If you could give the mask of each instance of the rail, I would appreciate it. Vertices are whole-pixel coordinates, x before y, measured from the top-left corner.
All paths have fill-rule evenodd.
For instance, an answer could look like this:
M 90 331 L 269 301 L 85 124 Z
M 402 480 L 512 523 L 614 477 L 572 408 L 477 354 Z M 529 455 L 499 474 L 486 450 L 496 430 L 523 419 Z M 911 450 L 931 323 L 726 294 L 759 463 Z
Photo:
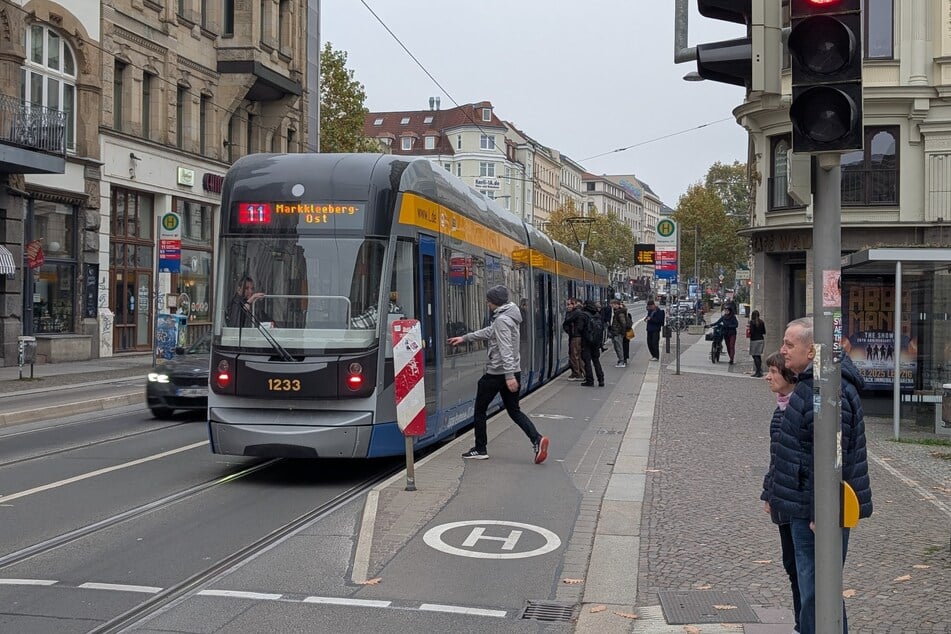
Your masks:
M 0 143 L 7 143 L 65 157 L 66 153 L 66 112 L 30 103 L 4 95 L 0 95 Z

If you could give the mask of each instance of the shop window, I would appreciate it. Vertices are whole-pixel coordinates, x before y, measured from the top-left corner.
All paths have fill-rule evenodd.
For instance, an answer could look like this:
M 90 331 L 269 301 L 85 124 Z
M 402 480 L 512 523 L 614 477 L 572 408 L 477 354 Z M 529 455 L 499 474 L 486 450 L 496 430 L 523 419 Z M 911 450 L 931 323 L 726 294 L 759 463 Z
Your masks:
M 32 202 L 30 235 L 32 240 L 39 240 L 44 256 L 44 262 L 34 273 L 32 279 L 33 333 L 75 333 L 75 320 L 77 307 L 76 280 L 77 275 L 76 248 L 77 232 L 76 207 L 38 200 Z
M 193 201 L 178 198 L 174 200 L 174 208 L 181 218 L 182 237 L 181 264 L 180 273 L 172 275 L 171 285 L 179 294 L 178 308 L 179 312 L 186 315 L 188 326 L 187 337 L 188 341 L 196 341 L 211 328 L 212 256 L 213 214 L 215 210 L 212 206 Z

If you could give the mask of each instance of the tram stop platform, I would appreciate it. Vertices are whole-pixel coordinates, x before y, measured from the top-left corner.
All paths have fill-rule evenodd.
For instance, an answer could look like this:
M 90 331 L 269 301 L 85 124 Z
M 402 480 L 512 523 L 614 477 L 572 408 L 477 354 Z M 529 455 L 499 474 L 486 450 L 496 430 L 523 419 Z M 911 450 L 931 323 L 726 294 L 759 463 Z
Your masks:
M 788 634 L 793 628 L 789 582 L 782 567 L 778 532 L 758 499 L 769 458 L 768 424 L 775 400 L 763 381 L 750 378 L 750 358 L 738 351 L 737 365 L 711 364 L 703 336 L 683 336 L 679 367 L 670 353 L 651 363 L 640 326 L 627 369 L 613 368 L 614 354 L 603 354 L 607 387 L 584 387 L 563 376 L 522 400 L 522 407 L 551 443 L 547 462 L 535 466 L 530 443 L 503 411 L 489 420 L 489 460 L 463 460 L 460 455 L 472 446 L 471 430 L 416 463 L 416 491 L 407 491 L 402 472 L 375 487 L 369 494 L 190 594 L 135 628 L 135 632 L 461 632 L 704 633 Z M 876 466 L 882 508 L 853 532 L 844 584 L 850 590 L 849 619 L 855 631 L 940 631 L 905 626 L 935 612 L 929 588 L 940 588 L 941 564 L 916 566 L 915 576 L 932 580 L 921 587 L 907 583 L 887 597 L 880 590 L 908 570 L 907 552 L 937 540 L 947 549 L 946 519 L 940 509 L 906 494 Z M 911 461 L 870 422 L 868 447 L 893 470 L 906 469 L 924 482 L 928 474 L 911 471 L 922 453 Z M 879 540 L 894 524 L 911 522 L 919 533 L 899 540 Z

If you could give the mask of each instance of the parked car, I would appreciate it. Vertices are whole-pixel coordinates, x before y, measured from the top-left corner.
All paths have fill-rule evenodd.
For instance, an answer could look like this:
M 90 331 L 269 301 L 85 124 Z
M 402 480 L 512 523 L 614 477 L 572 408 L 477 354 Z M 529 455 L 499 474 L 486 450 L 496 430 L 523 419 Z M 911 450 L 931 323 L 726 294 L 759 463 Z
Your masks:
M 210 359 L 210 334 L 207 334 L 187 348 L 177 348 L 175 356 L 162 365 L 155 367 L 147 376 L 146 391 L 147 405 L 155 417 L 161 419 L 168 418 L 177 410 L 204 410 L 207 406 L 207 401 Z

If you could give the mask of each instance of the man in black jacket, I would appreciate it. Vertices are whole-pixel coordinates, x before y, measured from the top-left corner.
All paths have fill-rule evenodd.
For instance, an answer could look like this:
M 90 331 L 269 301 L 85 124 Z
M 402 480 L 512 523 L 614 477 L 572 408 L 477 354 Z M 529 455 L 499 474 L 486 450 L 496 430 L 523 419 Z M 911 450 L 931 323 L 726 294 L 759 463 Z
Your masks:
M 646 305 L 647 311 L 647 316 L 643 319 L 646 323 L 647 343 L 648 348 L 652 361 L 659 361 L 659 341 L 661 331 L 665 322 L 665 315 L 664 311 L 658 308 L 653 300 L 649 300 Z
M 798 373 L 798 382 L 790 398 L 781 421 L 773 475 L 770 508 L 790 518 L 801 599 L 800 633 L 815 634 L 815 567 L 813 442 L 814 436 L 813 381 L 814 338 L 812 318 L 801 318 L 789 323 L 785 332 L 781 352 L 788 368 Z M 842 480 L 850 485 L 858 497 L 860 519 L 872 514 L 872 501 L 867 459 L 864 415 L 858 391 L 865 385 L 858 371 L 846 355 L 841 360 L 841 436 Z M 843 564 L 847 550 L 850 529 L 842 528 Z M 843 619 L 843 634 L 847 634 L 847 620 Z
M 584 379 L 584 373 L 582 361 L 582 335 L 585 318 L 581 309 L 582 304 L 577 298 L 571 297 L 566 301 L 567 309 L 566 317 L 563 322 L 563 330 L 569 335 L 569 362 L 571 371 L 568 381 L 579 381 Z

